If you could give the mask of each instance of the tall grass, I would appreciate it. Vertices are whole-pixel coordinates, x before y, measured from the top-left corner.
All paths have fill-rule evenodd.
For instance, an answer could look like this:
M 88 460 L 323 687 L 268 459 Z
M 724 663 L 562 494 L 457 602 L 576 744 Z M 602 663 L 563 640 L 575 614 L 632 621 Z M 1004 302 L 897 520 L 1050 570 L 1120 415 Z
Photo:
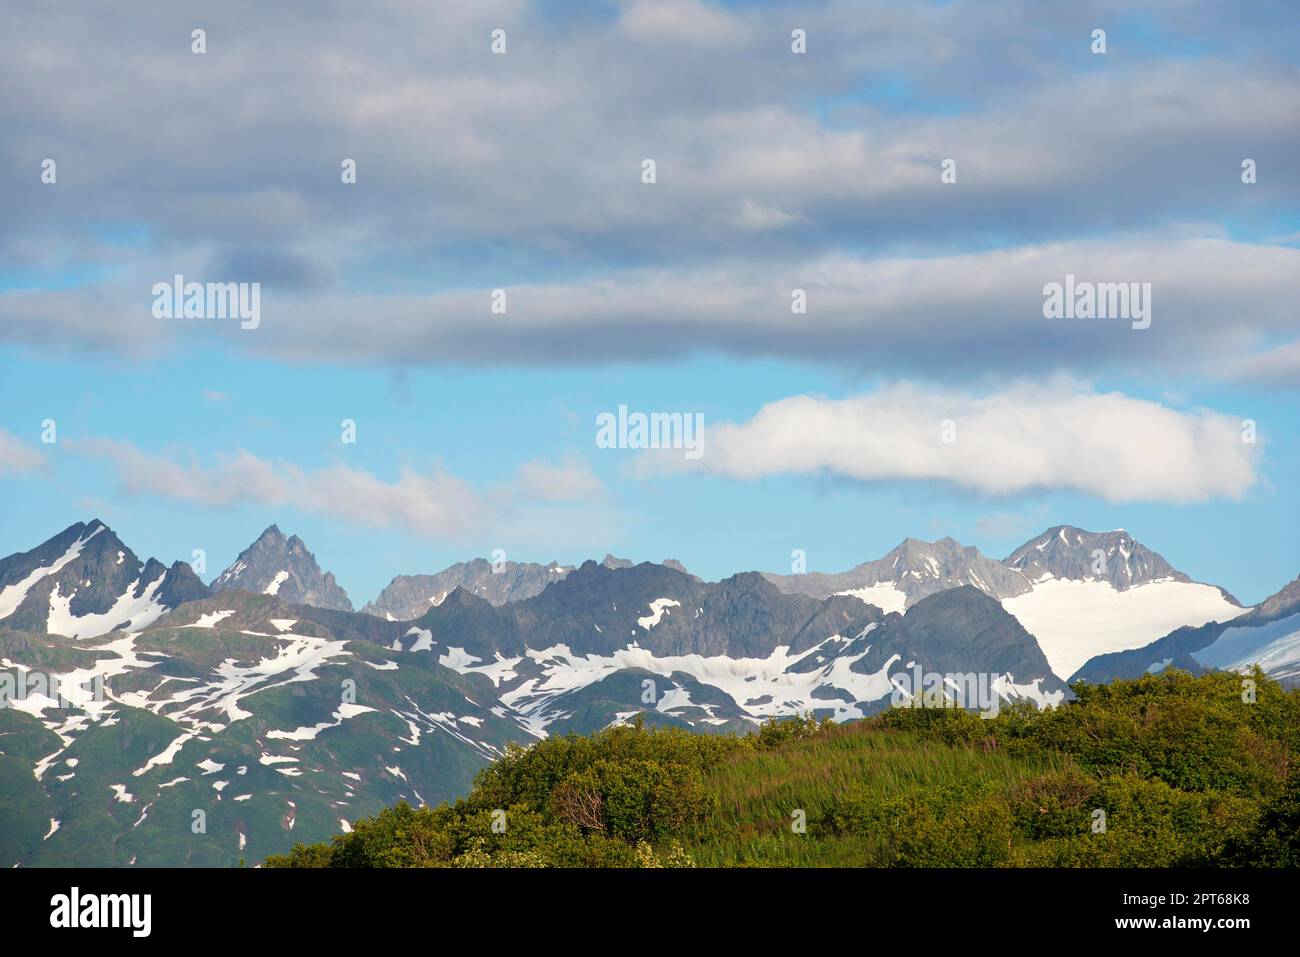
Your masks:
M 689 851 L 700 866 L 860 866 L 875 861 L 881 848 L 872 835 L 836 837 L 794 832 L 794 812 L 801 809 L 807 822 L 815 822 L 835 799 L 847 795 L 887 798 L 905 791 L 975 782 L 987 784 L 1006 795 L 1022 779 L 1062 767 L 1069 760 L 1059 755 L 1012 756 L 1001 750 L 985 751 L 979 747 L 951 747 L 907 732 L 873 729 L 860 725 L 844 725 L 812 739 L 795 740 L 771 751 L 747 752 L 731 756 L 705 780 L 705 788 L 717 798 L 717 812 L 694 836 Z

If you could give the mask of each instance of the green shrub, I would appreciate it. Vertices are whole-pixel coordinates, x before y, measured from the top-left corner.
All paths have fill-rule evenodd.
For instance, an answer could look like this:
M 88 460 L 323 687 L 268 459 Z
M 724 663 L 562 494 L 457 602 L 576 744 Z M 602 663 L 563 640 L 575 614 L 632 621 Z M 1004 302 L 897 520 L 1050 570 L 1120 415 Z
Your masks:
M 1026 779 L 1015 788 L 1009 801 L 1016 831 L 1031 840 L 1076 836 L 1089 833 L 1098 785 L 1096 779 L 1077 768 L 1072 767 Z

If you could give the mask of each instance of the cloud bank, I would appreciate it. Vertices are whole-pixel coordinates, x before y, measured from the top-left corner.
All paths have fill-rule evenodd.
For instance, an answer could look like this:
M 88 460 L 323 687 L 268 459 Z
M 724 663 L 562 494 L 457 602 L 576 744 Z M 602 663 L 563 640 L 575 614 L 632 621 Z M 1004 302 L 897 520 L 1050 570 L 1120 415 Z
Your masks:
M 209 52 L 189 52 L 196 12 L 176 3 L 68 9 L 53 19 L 44 3 L 16 2 L 0 8 L 1 168 L 14 171 L 0 225 L 0 256 L 19 278 L 0 286 L 0 340 L 47 349 L 145 354 L 177 346 L 207 347 L 211 329 L 150 321 L 147 289 L 179 272 L 195 279 L 263 282 L 266 325 L 252 336 L 225 335 L 236 348 L 301 362 L 551 364 L 670 358 L 693 352 L 777 356 L 918 373 L 940 362 L 951 375 L 1043 368 L 1143 368 L 1154 359 L 1198 373 L 1248 376 L 1262 362 L 1268 383 L 1295 386 L 1297 251 L 1287 234 L 1300 207 L 1300 91 L 1292 55 L 1300 30 L 1286 5 L 1256 4 L 1248 21 L 1208 1 L 1156 5 L 1144 30 L 1133 30 L 1128 5 L 1115 0 L 1072 11 L 1023 0 L 904 5 L 843 0 L 734 7 L 694 0 L 619 3 L 582 10 L 521 0 L 486 0 L 473 4 L 385 3 L 363 16 L 343 5 L 302 5 L 250 17 L 238 7 L 202 9 Z M 1101 281 L 1152 281 L 1157 323 L 1142 342 L 1099 326 L 1047 327 L 1036 319 L 1038 289 L 1069 271 Z M 1087 39 L 1098 22 L 1110 25 L 1110 52 L 1092 57 Z M 787 308 L 792 287 L 809 290 L 809 315 L 795 318 Z M 487 312 L 492 288 L 510 292 L 507 316 Z M 790 53 L 791 25 L 807 30 L 808 53 Z M 40 183 L 39 162 L 58 160 L 58 184 Z M 489 34 L 505 28 L 509 52 L 492 55 Z M 657 161 L 658 182 L 640 183 L 642 159 Z M 1259 164 L 1256 184 L 1239 180 L 1244 157 Z M 357 184 L 340 182 L 342 160 L 357 161 Z M 955 160 L 957 182 L 940 183 L 940 163 Z
M 828 475 L 865 482 L 938 481 L 983 495 L 1010 496 L 1045 490 L 1067 490 L 1114 502 L 1199 502 L 1217 498 L 1240 499 L 1257 483 L 1258 444 L 1243 441 L 1242 419 L 1207 410 L 1182 411 L 1117 393 L 1094 393 L 1064 384 L 1019 386 L 989 394 L 925 391 L 902 384 L 845 400 L 797 396 L 766 404 L 748 422 L 707 424 L 703 457 L 694 465 L 671 453 L 642 453 L 636 467 L 645 476 L 692 469 L 746 481 L 779 475 Z
M 111 466 L 120 490 L 127 495 L 141 495 L 214 509 L 251 505 L 274 509 L 285 508 L 328 517 L 359 527 L 404 531 L 425 539 L 462 541 L 489 534 L 500 535 L 515 525 L 542 531 L 554 517 L 553 538 L 566 539 L 558 530 L 572 524 L 576 515 L 565 507 L 592 508 L 585 517 L 595 525 L 609 518 L 594 508 L 606 497 L 604 487 L 584 463 L 573 457 L 558 465 L 542 461 L 528 461 L 509 479 L 479 488 L 438 466 L 426 472 L 403 468 L 393 481 L 340 462 L 313 469 L 262 458 L 245 451 L 216 455 L 208 462 L 183 449 L 164 453 L 143 450 L 130 441 L 108 438 L 88 438 L 65 441 L 72 452 L 104 461 Z

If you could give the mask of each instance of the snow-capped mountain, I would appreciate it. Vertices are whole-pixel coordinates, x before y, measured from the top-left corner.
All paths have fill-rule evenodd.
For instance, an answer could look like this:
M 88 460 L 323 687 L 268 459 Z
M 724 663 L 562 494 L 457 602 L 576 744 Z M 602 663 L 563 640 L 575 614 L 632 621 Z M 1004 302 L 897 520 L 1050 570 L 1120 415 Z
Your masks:
M 203 597 L 209 592 L 187 563 L 177 562 L 169 568 L 152 558 L 143 563 L 103 522 L 75 523 L 35 549 L 0 559 L 0 627 L 81 639 L 92 638 L 117 629 L 142 628 L 181 603 Z
M 817 596 L 850 595 L 889 611 L 905 611 L 922 598 L 953 588 L 969 585 L 998 600 L 1037 639 L 1058 678 L 1066 679 L 1094 655 L 1142 646 L 1180 626 L 1230 620 L 1245 610 L 1222 588 L 1196 582 L 1122 530 L 1100 533 L 1059 525 L 1021 545 L 1004 561 L 994 560 L 948 537 L 932 543 L 908 538 L 886 556 L 837 574 L 766 575 L 781 590 Z
M 1158 581 L 1191 582 L 1190 578 L 1170 565 L 1163 557 L 1136 541 L 1123 528 L 1107 532 L 1090 532 L 1071 526 L 1056 526 L 1016 549 L 1005 561 L 1006 565 L 1019 571 L 1034 584 L 1050 578 L 1103 581 L 1120 590 Z
M 275 595 L 287 602 L 309 604 L 319 607 L 351 611 L 352 605 L 346 593 L 336 582 L 332 573 L 322 572 L 313 555 L 296 535 L 286 539 L 277 525 L 270 525 L 212 584 L 213 593 L 238 590 Z
M 1177 628 L 1231 620 L 1245 611 L 1234 597 L 1219 587 L 1196 582 L 1123 530 L 1099 533 L 1089 532 L 1070 526 L 1057 526 L 1019 547 L 1005 561 L 1033 583 L 1025 593 L 1004 598 L 1003 605 L 1036 637 L 1058 676 L 1069 679 L 1090 657 L 1141 647 Z
M 274 596 L 227 592 L 184 605 L 145 628 L 75 643 L 53 635 L 0 632 L 0 865 L 228 866 L 282 852 L 296 841 L 322 840 L 402 799 L 415 805 L 455 798 L 467 790 L 474 773 L 513 741 L 533 740 L 521 723 L 483 685 L 440 666 L 433 657 L 387 649 L 399 627 L 369 616 L 286 604 Z M 204 812 L 204 830 L 190 828 L 196 811 Z
M 884 708 L 892 693 L 894 677 L 916 665 L 999 676 L 1005 701 L 1026 696 L 1045 704 L 1066 694 L 1034 640 L 997 602 L 972 587 L 953 588 L 919 602 L 908 615 L 888 614 L 849 595 L 816 598 L 782 591 L 760 574 L 746 573 L 708 584 L 667 566 L 644 563 L 626 569 L 588 562 L 534 598 L 496 607 L 460 589 L 412 624 L 400 642 L 401 649 L 434 653 L 442 664 L 466 674 L 480 674 L 490 680 L 501 700 L 540 733 L 607 723 L 647 709 L 688 724 L 729 726 L 808 711 L 844 720 Z
M 494 605 L 525 599 L 540 593 L 546 586 L 570 573 L 574 568 L 553 562 L 547 565 L 506 561 L 494 563 L 481 558 L 455 564 L 434 575 L 402 575 L 395 577 L 377 598 L 363 606 L 363 612 L 390 620 L 411 620 L 423 614 L 431 607 L 438 605 L 456 588 L 462 588 Z
M 782 590 L 821 597 L 837 594 L 853 595 L 888 611 L 901 611 L 927 596 L 947 589 L 970 585 L 996 598 L 1010 597 L 1028 591 L 1032 585 L 1021 573 L 981 554 L 977 548 L 962 545 L 950 537 L 931 542 L 908 538 L 882 558 L 864 563 L 846 572 L 836 574 L 814 573 L 765 576 Z
M 1252 609 L 1229 621 L 1181 628 L 1141 648 L 1097 656 L 1089 660 L 1071 679 L 1100 683 L 1116 679 L 1137 677 L 1145 672 L 1157 672 L 1172 666 L 1197 674 L 1207 670 L 1246 670 L 1257 664 L 1270 677 L 1289 687 L 1300 686 L 1300 577 Z
M 971 587 L 953 589 L 918 602 L 905 619 L 845 595 L 821 599 L 782 592 L 756 572 L 709 584 L 668 565 L 588 562 L 530 598 L 496 606 L 459 587 L 416 621 L 392 622 L 362 613 L 290 603 L 280 594 L 233 589 L 196 597 L 151 622 L 81 641 L 0 626 L 0 775 L 16 783 L 1 795 L 0 864 L 230 864 L 284 851 L 295 841 L 318 841 L 397 801 L 435 802 L 464 793 L 475 772 L 513 743 L 570 730 L 585 732 L 644 713 L 649 722 L 707 729 L 752 728 L 764 717 L 809 711 L 843 720 L 881 710 L 915 672 L 983 672 L 991 700 L 1057 702 L 1066 694 L 1029 634 L 993 600 Z M 32 578 L 32 564 L 54 577 L 105 544 L 134 561 L 102 525 L 76 526 L 36 559 L 9 563 L 6 581 Z M 177 842 L 196 809 L 204 811 L 208 829 L 191 840 Z
M 1248 613 L 1214 586 L 1197 584 L 1130 539 L 1055 529 L 1012 553 L 1021 568 L 993 561 L 953 541 L 906 541 L 883 558 L 838 576 L 768 576 L 752 571 L 705 583 L 674 562 L 589 561 L 542 584 L 536 574 L 559 566 L 519 566 L 515 592 L 492 591 L 465 562 L 463 580 L 435 600 L 415 575 L 407 579 L 420 614 L 402 621 L 351 611 L 346 597 L 297 538 L 285 539 L 273 525 L 220 578 L 211 594 L 186 565 L 140 561 L 102 522 L 73 525 L 38 548 L 0 560 L 0 864 L 229 864 L 284 851 L 295 841 L 317 841 L 398 800 L 430 803 L 464 793 L 475 772 L 512 743 L 570 731 L 582 733 L 642 715 L 647 722 L 706 730 L 747 730 L 769 717 L 807 713 L 849 721 L 931 689 L 919 683 L 937 675 L 944 694 L 979 708 L 1023 699 L 1050 706 L 1067 698 L 1070 673 L 1096 681 L 1165 667 L 1238 668 L 1257 660 L 1283 681 L 1300 672 L 1300 579 Z M 181 844 L 170 839 L 197 807 L 208 813 L 209 836 Z M 1131 561 L 1119 585 L 1108 570 L 1114 556 Z M 1097 548 L 1107 557 L 1107 569 L 1080 560 Z

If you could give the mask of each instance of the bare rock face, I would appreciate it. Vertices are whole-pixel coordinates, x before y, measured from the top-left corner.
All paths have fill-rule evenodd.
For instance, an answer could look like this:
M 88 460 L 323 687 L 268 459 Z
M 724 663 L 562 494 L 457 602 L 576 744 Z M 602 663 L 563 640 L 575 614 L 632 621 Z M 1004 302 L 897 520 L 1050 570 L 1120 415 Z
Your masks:
M 1121 590 L 1160 580 L 1190 582 L 1190 578 L 1170 565 L 1162 556 L 1136 541 L 1123 528 L 1107 532 L 1090 532 L 1071 526 L 1056 526 L 1021 546 L 1005 560 L 1005 564 L 1021 572 L 1034 583 L 1048 576 L 1059 579 L 1104 581 Z
M 440 604 L 459 587 L 495 606 L 522 600 L 538 595 L 551 583 L 561 580 L 574 569 L 570 566 L 562 566 L 555 562 L 546 565 L 508 561 L 493 564 L 483 558 L 453 565 L 434 575 L 403 575 L 395 577 L 376 599 L 365 606 L 361 611 L 375 616 L 399 621 L 415 619 Z
M 931 542 L 908 538 L 880 559 L 864 563 L 846 572 L 834 574 L 810 573 L 795 575 L 769 575 L 764 576 L 783 591 L 823 597 L 884 584 L 892 585 L 905 596 L 907 608 L 925 597 L 945 590 L 970 585 L 995 598 L 1008 598 L 1028 591 L 1032 584 L 1021 572 L 985 556 L 976 548 L 962 545 L 950 537 Z
M 321 608 L 352 611 L 352 605 L 346 593 L 337 583 L 332 573 L 322 572 L 313 555 L 296 535 L 286 539 L 276 525 L 271 525 L 211 584 L 214 593 L 230 590 L 240 590 L 274 595 L 288 603 L 306 604 Z

